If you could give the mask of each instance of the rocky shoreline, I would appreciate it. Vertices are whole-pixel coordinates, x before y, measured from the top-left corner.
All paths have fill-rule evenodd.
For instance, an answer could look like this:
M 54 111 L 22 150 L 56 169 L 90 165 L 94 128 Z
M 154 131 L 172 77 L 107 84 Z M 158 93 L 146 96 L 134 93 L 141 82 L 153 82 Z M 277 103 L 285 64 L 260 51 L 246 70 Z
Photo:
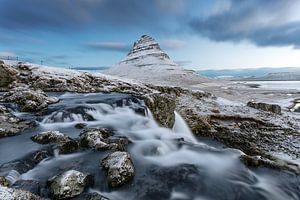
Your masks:
M 262 166 L 279 170 L 286 170 L 300 176 L 300 166 L 292 160 L 300 160 L 300 125 L 299 120 L 280 112 L 270 112 L 265 109 L 258 109 L 254 106 L 240 105 L 223 103 L 212 94 L 198 90 L 192 90 L 176 87 L 159 86 L 126 80 L 122 80 L 106 75 L 95 76 L 91 74 L 69 70 L 60 70 L 58 73 L 56 69 L 24 63 L 5 63 L 0 61 L 0 85 L 1 91 L 5 91 L 0 100 L 0 138 L 15 136 L 35 125 L 29 120 L 17 118 L 9 105 L 17 105 L 17 109 L 24 112 L 32 112 L 38 115 L 46 111 L 50 105 L 59 102 L 58 98 L 51 96 L 49 92 L 61 92 L 92 93 L 96 92 L 111 93 L 115 92 L 128 94 L 132 97 L 132 101 L 142 101 L 145 105 L 144 109 L 135 111 L 145 115 L 149 109 L 158 123 L 163 127 L 172 128 L 175 121 L 174 111 L 178 111 L 185 120 L 195 135 L 208 137 L 223 143 L 228 147 L 240 149 L 243 153 L 240 159 L 247 165 L 253 167 Z M 68 154 L 86 148 L 101 151 L 111 151 L 100 163 L 106 173 L 108 185 L 112 187 L 119 187 L 128 183 L 132 180 L 135 170 L 129 154 L 127 150 L 128 140 L 118 137 L 114 138 L 113 130 L 105 129 L 83 129 L 77 141 L 59 132 L 43 132 L 32 137 L 32 141 L 44 144 L 45 148 L 27 156 L 23 159 L 0 166 L 0 172 L 22 168 L 27 171 L 31 169 L 41 161 L 52 154 L 46 149 L 53 144 L 62 154 Z M 93 184 L 93 179 L 90 175 L 72 169 L 56 176 L 49 180 L 47 184 L 50 196 L 54 199 L 64 199 L 73 198 L 79 195 L 86 199 L 109 199 L 99 194 L 85 193 L 86 189 Z M 5 174 L 0 175 L 0 196 L 9 199 L 39 199 L 39 194 L 32 194 L 35 190 L 31 188 L 28 193 L 25 187 L 17 188 L 5 178 Z M 277 156 L 279 154 L 284 154 L 292 158 L 288 160 Z M 83 128 L 85 124 L 80 124 L 78 128 Z

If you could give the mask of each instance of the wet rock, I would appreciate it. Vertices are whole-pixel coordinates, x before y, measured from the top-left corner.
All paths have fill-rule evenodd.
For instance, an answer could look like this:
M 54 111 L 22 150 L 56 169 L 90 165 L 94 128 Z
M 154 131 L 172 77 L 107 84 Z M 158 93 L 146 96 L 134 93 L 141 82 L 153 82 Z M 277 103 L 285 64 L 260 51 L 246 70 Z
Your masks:
M 49 104 L 51 104 L 55 103 L 59 101 L 59 99 L 55 97 L 50 97 L 45 93 L 41 90 L 34 90 L 30 89 L 27 87 L 17 87 L 4 94 L 3 99 L 8 102 L 12 102 L 17 104 L 21 107 L 21 111 L 28 112 L 33 112 L 42 110 L 47 108 Z
M 106 149 L 110 146 L 104 140 L 113 134 L 111 130 L 106 128 L 90 128 L 85 130 L 80 134 L 80 142 L 81 146 L 86 147 L 97 149 L 100 150 L 102 149 Z
M 89 200 L 109 200 L 109 198 L 103 196 L 95 192 L 87 194 L 86 194 L 80 199 Z
M 203 181 L 204 177 L 199 172 L 196 166 L 189 164 L 182 164 L 177 166 L 163 167 L 158 167 L 154 166 L 150 168 L 146 175 L 140 177 L 136 180 L 134 184 L 136 187 L 136 195 L 135 199 L 143 199 L 147 200 L 156 199 L 170 199 L 171 194 L 173 190 L 188 191 L 192 191 L 196 193 L 201 193 L 204 187 Z
M 5 137 L 14 136 L 19 134 L 24 130 L 33 127 L 34 124 L 32 122 L 24 120 L 22 120 L 13 115 L 5 106 L 0 105 L 0 125 L 1 123 L 0 132 L 0 138 Z
M 48 131 L 37 134 L 31 137 L 31 139 L 35 142 L 43 144 L 56 144 L 61 153 L 71 153 L 77 150 L 79 146 L 78 145 L 77 141 L 76 141 L 62 133 L 61 133 L 58 131 Z
M 277 114 L 281 114 L 281 107 L 279 105 L 275 104 L 259 103 L 253 102 L 249 102 L 248 101 L 247 106 L 257 109 L 270 112 Z
M 9 182 L 8 181 L 4 176 L 0 176 L 0 188 L 1 186 L 8 187 L 9 186 Z
M 17 181 L 11 186 L 12 188 L 24 190 L 32 193 L 33 194 L 40 196 L 41 188 L 41 186 L 39 182 L 34 180 L 19 180 Z
M 174 115 L 175 107 L 175 100 L 174 96 L 167 94 L 152 94 L 143 97 L 146 105 L 151 111 L 156 121 L 161 125 L 165 127 L 169 127 L 169 128 L 173 127 L 175 120 L 175 113 Z
M 134 168 L 130 155 L 126 152 L 117 151 L 110 154 L 102 160 L 101 165 L 106 172 L 108 185 L 112 187 L 118 187 L 123 185 L 131 181 L 134 175 Z
M 24 173 L 30 170 L 36 166 L 39 162 L 48 157 L 53 156 L 53 152 L 51 148 L 46 148 L 48 149 L 43 149 L 32 152 L 26 155 L 22 158 L 5 163 L 1 165 L 0 166 L 0 174 L 7 175 L 8 175 L 9 172 L 14 171 L 15 171 L 20 174 Z
M 87 174 L 74 170 L 69 170 L 59 175 L 52 177 L 47 183 L 49 191 L 49 195 L 54 199 L 67 199 L 75 197 L 81 194 L 85 189 L 93 184 L 93 179 L 91 175 Z
M 0 186 L 0 199 L 7 200 L 41 200 L 41 198 L 27 191 L 25 191 L 17 189 L 9 188 Z
M 70 138 L 64 134 L 59 132 L 60 131 L 45 131 L 47 132 L 42 132 L 38 134 L 32 136 L 31 139 L 35 142 L 37 142 L 41 144 L 57 143 L 61 141 L 64 141 L 72 139 Z
M 300 175 L 300 166 L 294 163 L 290 163 L 282 160 L 278 160 L 275 158 L 271 156 L 269 156 L 269 159 L 258 156 L 256 156 L 242 155 L 240 158 L 241 161 L 246 165 L 250 167 L 266 167 L 278 170 L 286 170 L 291 171 L 298 175 Z
M 108 147 L 110 150 L 123 151 L 127 151 L 128 144 L 129 142 L 127 138 L 121 137 L 110 137 L 105 140 L 105 142 L 110 146 Z
M 82 129 L 88 125 L 85 123 L 77 123 L 74 127 L 78 129 Z

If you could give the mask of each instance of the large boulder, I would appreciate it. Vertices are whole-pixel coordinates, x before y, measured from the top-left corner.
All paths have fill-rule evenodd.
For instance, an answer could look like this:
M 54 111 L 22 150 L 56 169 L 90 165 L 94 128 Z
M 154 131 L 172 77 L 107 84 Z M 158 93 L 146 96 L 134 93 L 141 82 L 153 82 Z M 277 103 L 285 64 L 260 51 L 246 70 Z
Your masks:
M 18 88 L 13 88 L 13 89 L 6 93 L 5 93 L 3 97 L 4 101 L 11 102 L 15 103 L 19 105 L 22 111 L 26 112 L 30 112 L 39 111 L 47 108 L 49 104 L 58 103 L 59 99 L 55 97 L 50 97 L 45 93 L 41 90 L 34 90 L 30 89 L 27 87 L 16 87 Z
M 0 125 L 1 123 L 0 132 L 0 138 L 4 137 L 13 136 L 17 135 L 18 134 L 24 130 L 29 128 L 33 126 L 33 123 L 29 122 L 31 121 L 22 120 L 13 115 L 5 106 L 0 105 Z
M 102 160 L 101 165 L 106 172 L 107 177 L 108 185 L 112 187 L 118 187 L 123 185 L 131 181 L 134 175 L 134 167 L 130 155 L 126 152 L 117 151 L 110 154 Z
M 143 98 L 147 107 L 149 108 L 153 115 L 153 116 L 158 123 L 163 126 L 169 128 L 173 127 L 175 120 L 175 113 L 174 115 L 175 107 L 175 98 L 173 95 L 158 93 L 157 93 L 149 95 L 145 95 Z
M 55 176 L 48 180 L 48 183 L 47 183 L 49 191 L 49 195 L 54 199 L 69 199 L 77 196 L 81 194 L 85 189 L 93 184 L 93 179 L 91 175 L 87 174 L 74 170 L 69 170 L 59 175 Z
M 15 80 L 16 80 L 18 73 L 18 71 L 17 70 L 13 68 L 8 65 L 4 64 L 4 63 L 2 60 L 0 63 L 0 87 L 7 87 Z
M 80 135 L 80 142 L 81 146 L 86 147 L 92 148 L 100 150 L 101 149 L 106 149 L 110 146 L 105 142 L 105 139 L 112 135 L 112 131 L 110 129 L 104 128 L 91 128 L 84 130 Z
M 71 153 L 77 150 L 78 149 L 78 145 L 77 141 L 76 141 L 62 133 L 61 133 L 58 131 L 45 131 L 47 132 L 42 132 L 38 134 L 32 136 L 31 139 L 35 142 L 42 144 L 56 144 L 61 153 Z
M 9 188 L 0 186 L 0 199 L 3 200 L 41 200 L 41 198 L 27 191 L 25 191 L 17 189 Z
M 250 101 L 250 102 L 247 103 L 247 106 L 257 109 L 270 112 L 277 114 L 281 114 L 281 107 L 279 105 L 275 104 L 270 104 L 264 103 L 258 102 L 260 103 Z

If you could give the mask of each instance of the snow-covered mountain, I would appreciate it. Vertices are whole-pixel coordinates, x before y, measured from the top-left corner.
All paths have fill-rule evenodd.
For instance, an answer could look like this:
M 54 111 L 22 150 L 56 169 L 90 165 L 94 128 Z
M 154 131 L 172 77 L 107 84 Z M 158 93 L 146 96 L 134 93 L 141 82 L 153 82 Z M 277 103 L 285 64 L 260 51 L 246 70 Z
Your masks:
M 187 86 L 196 84 L 207 81 L 208 79 L 198 75 L 193 71 L 184 69 L 180 66 L 171 60 L 169 56 L 165 52 L 161 50 L 160 46 L 151 36 L 143 35 L 140 39 L 135 42 L 132 48 L 126 57 L 119 63 L 115 65 L 105 72 L 103 72 L 114 76 L 123 77 L 131 79 L 135 79 L 146 83 L 150 83 L 162 85 Z

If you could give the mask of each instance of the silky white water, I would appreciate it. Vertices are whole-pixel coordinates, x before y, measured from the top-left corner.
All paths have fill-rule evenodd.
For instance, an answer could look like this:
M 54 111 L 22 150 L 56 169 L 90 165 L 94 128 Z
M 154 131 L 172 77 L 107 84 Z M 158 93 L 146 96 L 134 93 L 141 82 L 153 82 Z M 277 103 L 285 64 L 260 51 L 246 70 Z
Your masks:
M 62 155 L 55 151 L 53 157 L 47 158 L 32 169 L 21 175 L 22 179 L 44 182 L 61 172 L 70 169 L 75 169 L 93 174 L 95 178 L 95 186 L 89 190 L 98 192 L 112 199 L 134 199 L 232 199 L 299 199 L 299 193 L 295 184 L 299 183 L 288 175 L 282 176 L 278 173 L 269 169 L 253 170 L 246 167 L 239 161 L 240 150 L 217 148 L 204 143 L 195 137 L 179 113 L 175 112 L 175 123 L 172 129 L 160 127 L 155 121 L 150 111 L 146 109 L 145 116 L 138 114 L 130 106 L 123 102 L 121 107 L 117 107 L 116 103 L 90 102 L 90 98 L 97 99 L 95 95 L 72 95 L 63 95 L 57 110 L 54 104 L 52 112 L 43 117 L 38 127 L 34 132 L 53 130 L 62 132 L 74 138 L 78 138 L 81 131 L 73 127 L 79 123 L 86 123 L 86 128 L 93 127 L 106 127 L 114 130 L 114 137 L 126 137 L 130 142 L 128 150 L 132 158 L 136 170 L 133 182 L 127 186 L 112 190 L 107 187 L 105 176 L 99 165 L 101 160 L 109 152 L 88 150 L 67 155 Z M 80 112 L 73 108 L 80 106 Z

